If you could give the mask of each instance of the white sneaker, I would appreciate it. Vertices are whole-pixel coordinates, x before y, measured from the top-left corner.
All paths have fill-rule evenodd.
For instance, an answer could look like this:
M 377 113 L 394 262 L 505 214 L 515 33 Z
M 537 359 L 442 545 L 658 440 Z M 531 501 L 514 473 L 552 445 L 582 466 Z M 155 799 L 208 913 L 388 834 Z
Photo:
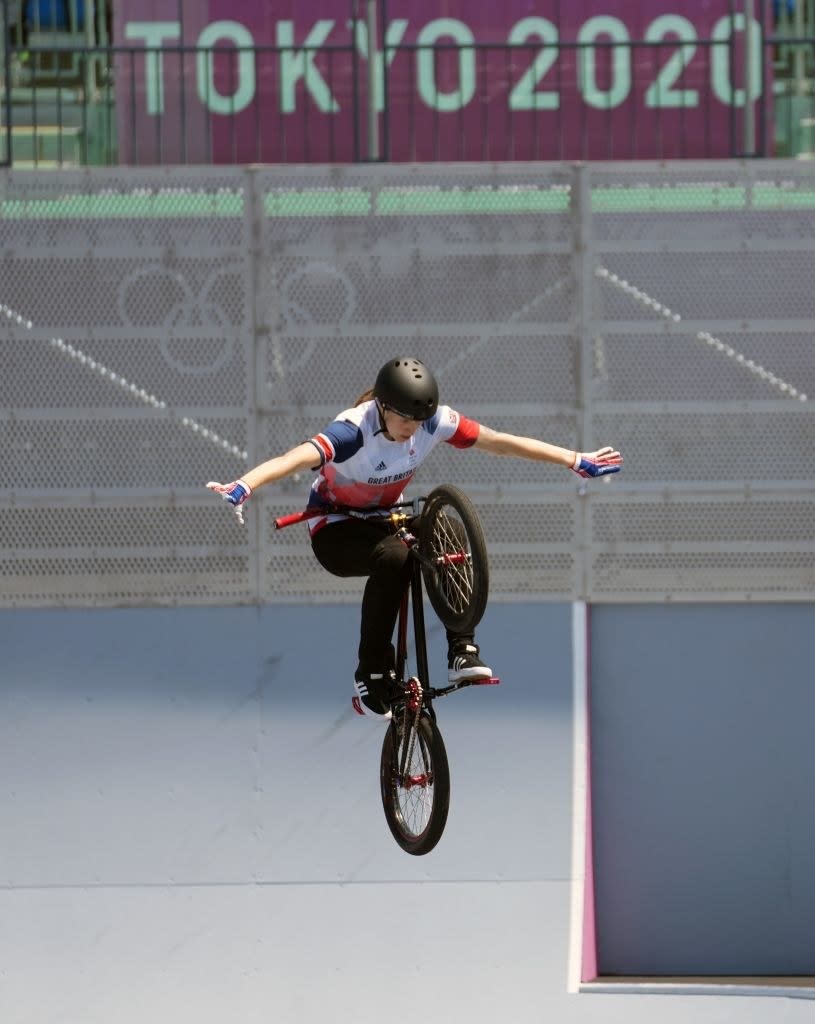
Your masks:
M 352 705 L 357 713 L 366 717 L 387 720 L 392 719 L 392 712 L 388 696 L 390 677 L 393 673 L 367 673 L 357 672 L 354 681 L 354 686 L 356 694 L 352 699 Z
M 479 656 L 479 647 L 472 643 L 461 643 L 453 645 L 448 653 L 448 681 L 452 683 L 470 679 L 490 679 L 493 674 L 491 668 L 483 663 Z

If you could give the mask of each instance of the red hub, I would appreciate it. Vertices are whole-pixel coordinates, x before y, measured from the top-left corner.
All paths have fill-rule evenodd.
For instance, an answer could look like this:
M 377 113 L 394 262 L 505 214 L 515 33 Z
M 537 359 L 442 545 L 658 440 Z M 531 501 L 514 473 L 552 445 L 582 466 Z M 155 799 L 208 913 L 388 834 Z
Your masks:
M 427 788 L 433 781 L 431 775 L 426 773 L 422 774 L 402 777 L 402 788 L 409 790 L 415 787 Z

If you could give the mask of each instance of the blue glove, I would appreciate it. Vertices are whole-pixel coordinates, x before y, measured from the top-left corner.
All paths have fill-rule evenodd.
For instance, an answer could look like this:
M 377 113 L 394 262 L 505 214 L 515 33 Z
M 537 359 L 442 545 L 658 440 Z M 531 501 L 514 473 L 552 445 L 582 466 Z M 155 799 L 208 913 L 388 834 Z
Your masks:
M 605 447 L 595 452 L 591 453 L 576 452 L 574 464 L 571 468 L 575 473 L 584 478 L 598 477 L 613 473 L 619 472 L 622 467 L 623 459 L 619 452 L 610 447 Z
M 242 505 L 253 494 L 250 487 L 244 480 L 238 480 L 227 484 L 223 484 L 213 481 L 207 483 L 206 487 L 220 494 L 223 499 L 233 506 L 238 521 L 243 525 L 244 519 Z

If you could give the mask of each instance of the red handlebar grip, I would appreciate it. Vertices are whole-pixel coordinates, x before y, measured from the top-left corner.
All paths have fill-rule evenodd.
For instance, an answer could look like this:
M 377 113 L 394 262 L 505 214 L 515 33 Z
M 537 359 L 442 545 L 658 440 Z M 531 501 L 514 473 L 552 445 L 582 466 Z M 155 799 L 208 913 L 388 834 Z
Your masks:
M 279 529 L 313 518 L 320 513 L 314 510 L 306 510 L 279 517 L 274 520 L 274 525 L 275 529 Z

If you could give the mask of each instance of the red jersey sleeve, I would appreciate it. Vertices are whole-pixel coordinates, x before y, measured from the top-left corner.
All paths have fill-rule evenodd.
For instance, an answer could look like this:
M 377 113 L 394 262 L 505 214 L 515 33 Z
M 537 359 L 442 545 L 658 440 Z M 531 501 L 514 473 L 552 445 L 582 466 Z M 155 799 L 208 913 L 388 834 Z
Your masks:
M 471 447 L 478 438 L 480 429 L 480 424 L 476 421 L 463 416 L 459 415 L 459 421 L 455 432 L 450 438 L 446 439 L 446 443 L 461 449 Z

